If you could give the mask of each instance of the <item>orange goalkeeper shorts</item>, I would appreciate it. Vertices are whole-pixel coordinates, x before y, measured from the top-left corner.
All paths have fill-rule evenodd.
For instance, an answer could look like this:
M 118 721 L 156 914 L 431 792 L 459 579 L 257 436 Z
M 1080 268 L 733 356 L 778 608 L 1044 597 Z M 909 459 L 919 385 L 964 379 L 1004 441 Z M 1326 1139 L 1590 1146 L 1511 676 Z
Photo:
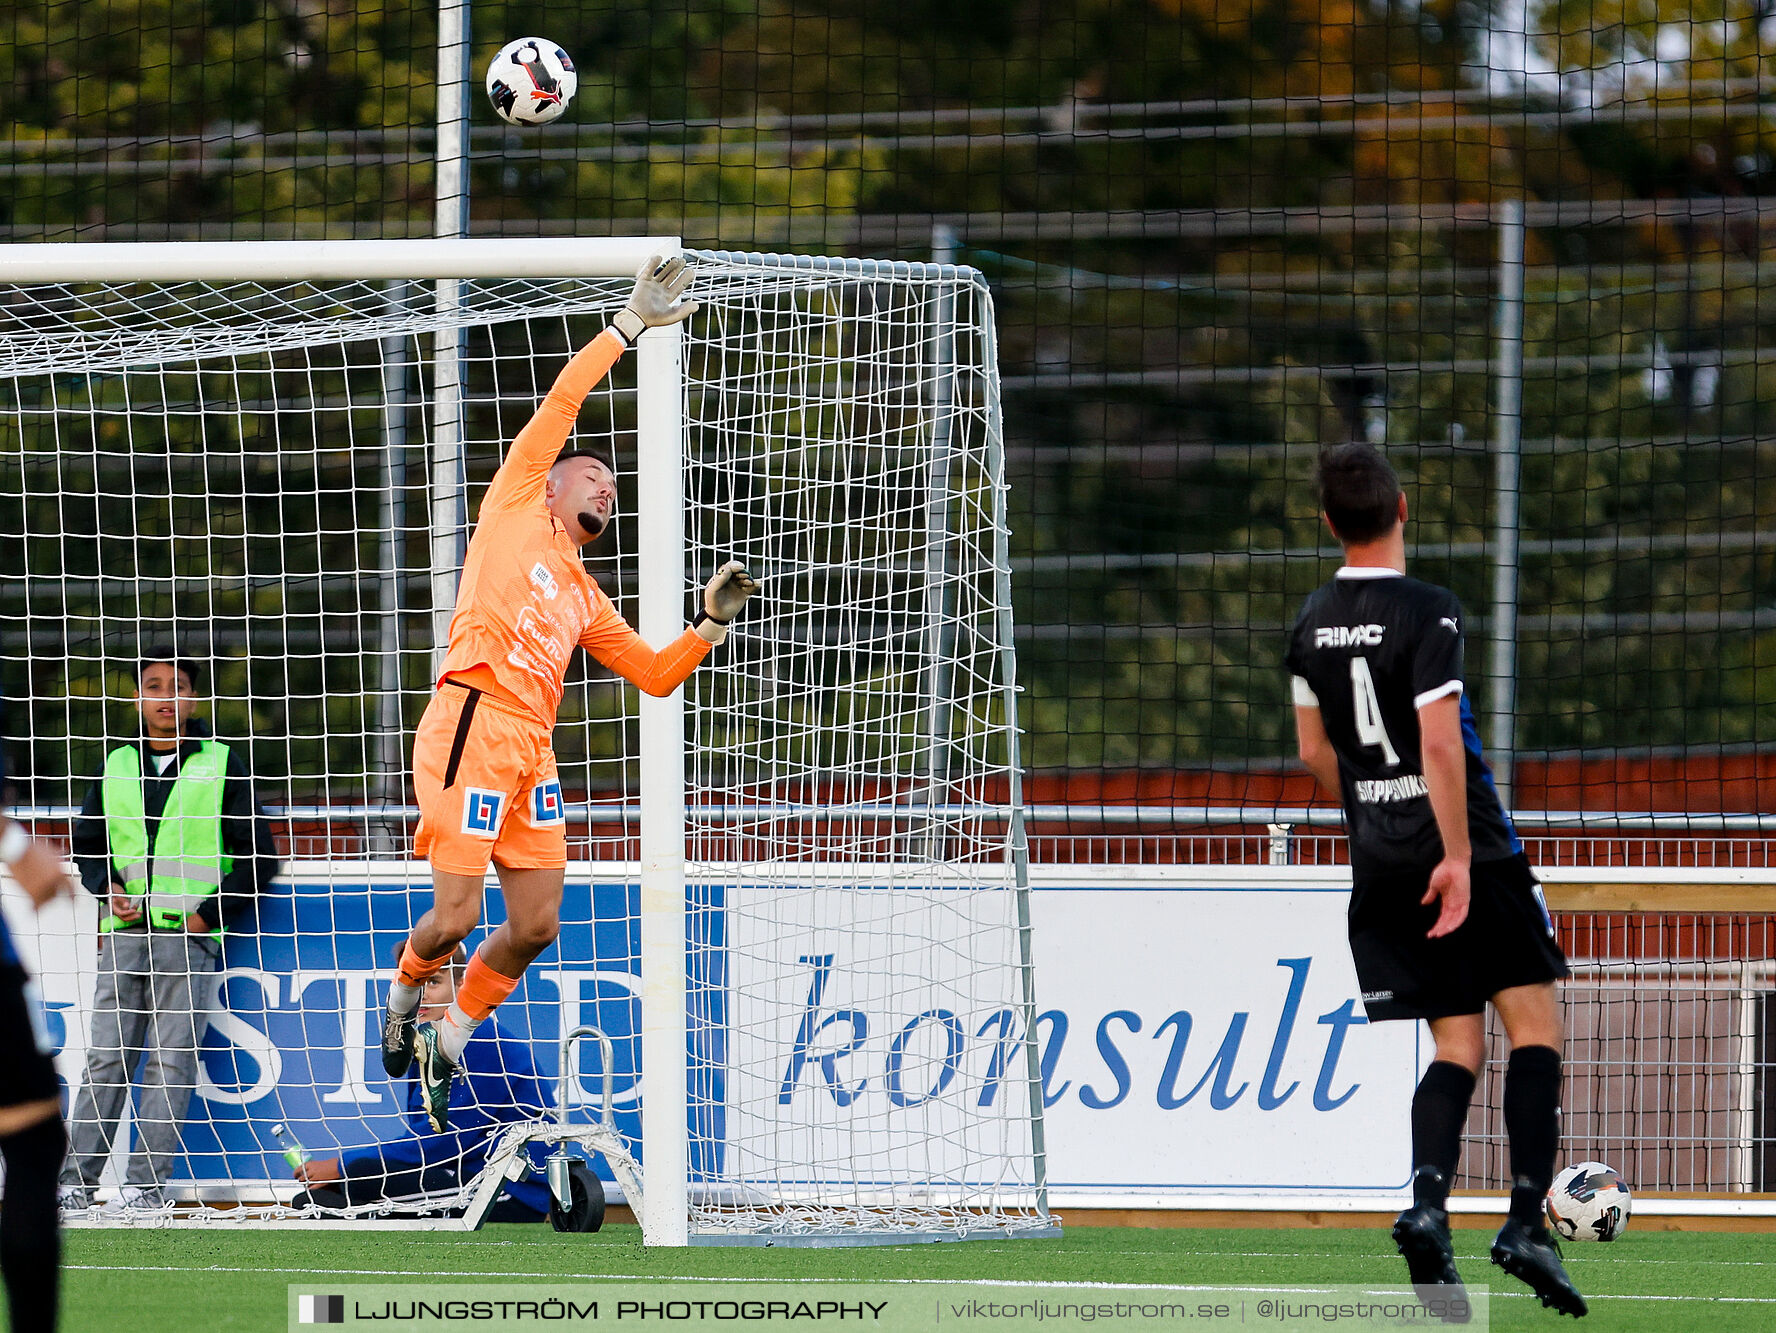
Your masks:
M 566 865 L 565 811 L 549 729 L 482 691 L 446 680 L 428 706 L 415 733 L 413 773 L 420 814 L 413 850 L 438 870 L 465 875 L 484 875 L 491 860 L 511 869 L 562 868 Z

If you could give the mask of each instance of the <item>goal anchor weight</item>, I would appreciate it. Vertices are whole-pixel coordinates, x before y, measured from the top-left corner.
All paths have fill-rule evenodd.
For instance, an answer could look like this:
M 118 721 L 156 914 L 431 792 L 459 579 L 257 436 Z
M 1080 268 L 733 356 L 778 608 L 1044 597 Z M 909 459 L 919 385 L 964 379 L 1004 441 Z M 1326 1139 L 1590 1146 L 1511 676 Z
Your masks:
M 462 1220 L 466 1230 L 480 1230 L 505 1181 L 521 1179 L 529 1164 L 523 1149 L 531 1142 L 553 1142 L 557 1149 L 545 1160 L 545 1174 L 556 1209 L 564 1215 L 572 1209 L 571 1166 L 578 1158 L 567 1150 L 568 1143 L 577 1143 L 588 1153 L 602 1153 L 623 1190 L 625 1200 L 639 1217 L 642 1204 L 641 1171 L 616 1123 L 614 1107 L 614 1045 L 609 1036 L 595 1026 L 585 1025 L 574 1028 L 561 1038 L 555 1119 L 528 1121 L 505 1130 L 482 1172 L 479 1183 Z M 587 1036 L 598 1040 L 602 1059 L 601 1106 L 596 1123 L 572 1126 L 567 1121 L 575 1044 Z

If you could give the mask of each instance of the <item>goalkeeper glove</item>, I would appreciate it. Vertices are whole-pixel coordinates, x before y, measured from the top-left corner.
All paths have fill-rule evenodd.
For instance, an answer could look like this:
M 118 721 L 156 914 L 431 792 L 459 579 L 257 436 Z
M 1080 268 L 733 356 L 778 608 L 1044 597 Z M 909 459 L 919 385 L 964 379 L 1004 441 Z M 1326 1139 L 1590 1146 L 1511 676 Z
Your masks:
M 652 256 L 642 266 L 628 302 L 612 321 L 611 325 L 631 347 L 645 329 L 683 322 L 700 307 L 698 301 L 682 299 L 692 280 L 693 274 L 682 255 L 663 260 L 658 256 Z
M 693 623 L 704 637 L 717 644 L 725 639 L 728 627 L 760 585 L 738 561 L 730 561 L 721 566 L 705 587 L 702 610 Z M 704 629 L 706 625 L 714 626 L 713 631 Z

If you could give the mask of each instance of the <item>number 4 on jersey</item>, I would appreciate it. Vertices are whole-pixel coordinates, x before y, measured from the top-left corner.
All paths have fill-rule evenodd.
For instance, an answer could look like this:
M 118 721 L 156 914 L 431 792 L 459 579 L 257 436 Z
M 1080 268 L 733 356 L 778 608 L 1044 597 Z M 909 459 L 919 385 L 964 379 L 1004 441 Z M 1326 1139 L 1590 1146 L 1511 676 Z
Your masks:
M 1367 660 L 1359 655 L 1351 659 L 1351 667 L 1355 728 L 1359 740 L 1364 746 L 1380 746 L 1389 766 L 1398 765 L 1400 761 L 1383 724 L 1379 702 Z

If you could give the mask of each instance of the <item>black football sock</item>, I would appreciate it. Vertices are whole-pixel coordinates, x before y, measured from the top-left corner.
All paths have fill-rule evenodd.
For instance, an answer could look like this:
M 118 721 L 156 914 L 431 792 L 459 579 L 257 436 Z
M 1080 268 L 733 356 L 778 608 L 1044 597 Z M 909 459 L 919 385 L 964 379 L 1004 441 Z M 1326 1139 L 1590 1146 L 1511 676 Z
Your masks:
M 1548 1046 L 1529 1046 L 1511 1051 L 1503 1092 L 1503 1111 L 1513 1179 L 1510 1216 L 1528 1226 L 1542 1226 L 1545 1199 L 1553 1178 L 1558 1142 L 1558 1114 L 1562 1055 Z
M 59 1115 L 0 1139 L 6 1170 L 4 1207 L 0 1209 L 0 1268 L 3 1272 L 13 1333 L 53 1333 L 56 1324 L 60 1251 L 60 1235 L 56 1188 L 68 1142 Z
M 1477 1077 L 1459 1064 L 1438 1060 L 1430 1065 L 1414 1093 L 1411 1115 L 1415 1204 L 1444 1208 L 1459 1158 L 1461 1137 Z

